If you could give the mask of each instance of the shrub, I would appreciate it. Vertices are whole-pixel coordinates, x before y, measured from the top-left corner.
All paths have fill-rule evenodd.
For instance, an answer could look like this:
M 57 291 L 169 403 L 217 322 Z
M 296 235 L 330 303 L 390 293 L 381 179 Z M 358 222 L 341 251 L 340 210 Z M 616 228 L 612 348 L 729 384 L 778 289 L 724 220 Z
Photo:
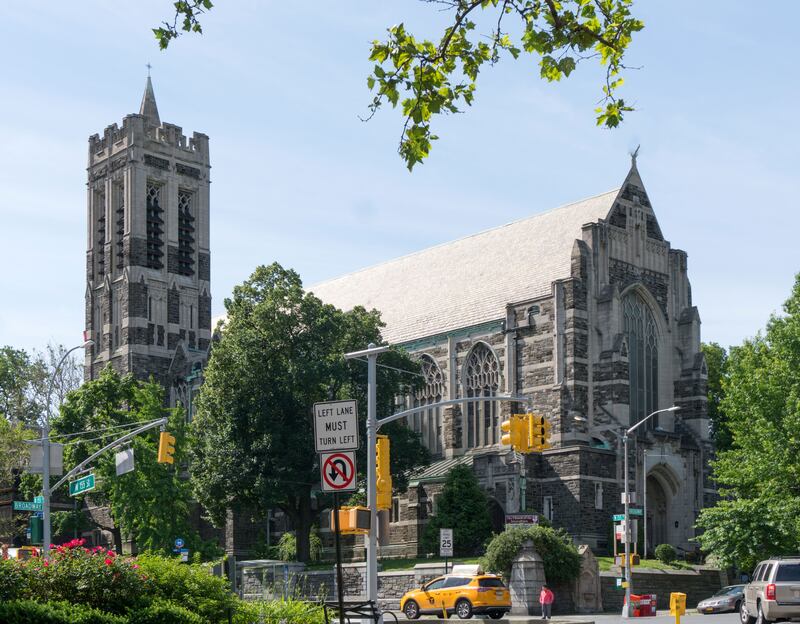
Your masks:
M 36 557 L 25 561 L 11 560 L 4 562 L 0 574 L 17 588 L 13 598 L 27 598 L 51 601 L 63 601 L 85 605 L 113 613 L 124 613 L 131 609 L 145 605 L 149 582 L 133 561 L 99 547 L 89 549 L 83 548 L 84 540 L 73 540 L 63 545 L 53 547 L 49 560 Z
M 507 580 L 510 576 L 512 563 L 525 541 L 529 539 L 533 541 L 536 550 L 543 560 L 546 580 L 551 583 L 571 580 L 577 577 L 580 571 L 580 557 L 569 536 L 563 529 L 555 529 L 543 526 L 534 526 L 529 528 L 512 528 L 494 536 L 487 545 L 485 554 L 481 561 L 482 566 L 485 570 L 502 574 Z
M 137 562 L 141 569 L 148 577 L 151 582 L 151 592 L 154 597 L 179 604 L 210 622 L 227 622 L 228 609 L 234 605 L 235 598 L 229 590 L 228 579 L 213 576 L 205 566 L 197 564 L 182 564 L 175 558 L 168 558 L 152 554 L 138 555 Z
M 314 604 L 298 600 L 278 600 L 263 602 L 239 602 L 236 609 L 233 620 L 234 624 L 250 624 L 261 621 L 270 622 L 280 622 L 284 624 L 324 624 L 325 620 L 322 607 Z
M 178 604 L 168 601 L 157 601 L 147 607 L 133 612 L 128 616 L 127 624 L 206 624 L 207 620 Z
M 111 614 L 88 606 L 66 602 L 52 602 L 40 603 L 29 600 L 0 601 L 0 621 L 4 624 L 127 624 L 127 619 L 123 616 Z
M 677 553 L 675 549 L 672 545 L 668 544 L 659 544 L 655 549 L 655 555 L 658 560 L 665 564 L 670 564 L 675 561 L 677 557 Z
M 281 537 L 275 550 L 278 559 L 288 562 L 297 560 L 297 552 L 296 537 L 294 533 L 286 532 Z M 312 527 L 309 536 L 309 555 L 312 562 L 320 561 L 322 552 L 322 541 L 315 527 Z
M 30 587 L 31 577 L 27 567 L 22 565 L 18 560 L 11 559 L 7 560 L 0 560 L 0 602 L 16 599 L 31 597 Z

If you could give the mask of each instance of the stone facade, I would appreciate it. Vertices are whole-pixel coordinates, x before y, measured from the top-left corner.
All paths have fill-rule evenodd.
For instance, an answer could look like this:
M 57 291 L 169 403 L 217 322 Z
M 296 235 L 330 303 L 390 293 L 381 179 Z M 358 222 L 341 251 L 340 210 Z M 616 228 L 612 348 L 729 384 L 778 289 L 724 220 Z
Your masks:
M 209 175 L 210 169 L 208 136 L 195 132 L 188 140 L 177 125 L 161 123 L 149 77 L 139 114 L 127 115 L 120 127 L 114 124 L 89 139 L 88 166 L 86 329 L 95 343 L 85 351 L 85 379 L 94 379 L 109 362 L 120 373 L 133 373 L 138 379 L 154 378 L 167 390 L 166 400 L 173 406 L 178 401 L 189 404 L 187 376 L 206 364 L 211 335 L 210 263 L 209 242 Z
M 715 498 L 707 464 L 713 452 L 709 436 L 706 403 L 707 372 L 700 348 L 700 317 L 692 303 L 686 252 L 673 249 L 662 233 L 634 162 L 620 190 L 321 284 L 311 289 L 324 300 L 346 309 L 362 303 L 377 307 L 387 321 L 386 336 L 422 359 L 424 371 L 436 370 L 436 386 L 430 377 L 428 392 L 407 397 L 405 408 L 428 405 L 420 396 L 440 396 L 440 401 L 502 393 L 530 398 L 534 410 L 550 419 L 552 449 L 521 458 L 499 443 L 499 422 L 525 406 L 503 402 L 491 408 L 468 403 L 428 411 L 407 421 L 433 453 L 436 463 L 412 480 L 408 492 L 398 498 L 391 513 L 389 544 L 382 547 L 383 556 L 424 555 L 420 540 L 452 461 L 468 461 L 487 493 L 495 530 L 501 530 L 507 513 L 536 511 L 597 552 L 613 551 L 611 517 L 622 510 L 620 494 L 623 489 L 621 432 L 653 411 L 676 405 L 681 411 L 660 414 L 640 429 L 631 446 L 630 469 L 631 489 L 639 495 L 639 506 L 646 506 L 649 550 L 664 542 L 692 551 L 696 513 Z M 536 257 L 544 276 L 514 264 L 515 254 L 506 254 L 504 246 L 521 243 L 550 251 Z M 466 276 L 463 268 L 476 257 L 487 258 L 477 274 Z M 428 284 L 436 284 L 436 309 L 417 309 L 426 304 Z M 481 321 L 453 328 L 453 319 L 462 317 Z M 521 286 L 514 276 L 533 285 Z M 553 247 L 554 237 L 565 250 Z

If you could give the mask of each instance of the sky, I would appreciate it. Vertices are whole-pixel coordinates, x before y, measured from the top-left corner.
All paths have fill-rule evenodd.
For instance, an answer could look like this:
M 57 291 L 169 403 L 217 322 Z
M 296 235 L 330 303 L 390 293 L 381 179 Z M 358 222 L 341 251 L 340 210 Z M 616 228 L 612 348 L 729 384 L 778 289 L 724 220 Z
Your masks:
M 693 300 L 702 318 L 702 339 L 730 347 L 757 333 L 788 297 L 800 265 L 798 244 L 800 139 L 797 25 L 800 20 L 800 3 L 790 0 L 771 1 L 765 14 L 754 14 L 752 3 L 712 1 L 634 2 L 634 13 L 647 24 L 630 46 L 623 97 L 638 109 L 615 131 L 596 127 L 594 115 L 603 73 L 589 61 L 562 83 L 542 83 L 534 57 L 509 58 L 481 73 L 474 105 L 463 113 L 434 121 L 439 137 L 428 160 L 409 174 L 396 152 L 403 122 L 399 111 L 383 110 L 366 124 L 370 43 L 399 21 L 418 36 L 436 37 L 447 18 L 432 5 L 417 0 L 310 2 L 223 0 L 203 19 L 204 35 L 180 37 L 166 52 L 159 51 L 150 29 L 169 16 L 169 0 L 55 2 L 38 0 L 4 0 L 0 5 L 0 48 L 5 59 L 0 100 L 0 344 L 33 350 L 50 343 L 80 344 L 84 325 L 87 138 L 139 108 L 149 62 L 161 119 L 209 135 L 212 167 L 211 230 L 213 316 L 224 313 L 224 298 L 259 265 L 277 261 L 298 271 L 307 285 L 617 188 L 629 170 L 629 152 L 640 144 L 638 166 L 666 240 L 688 253 Z

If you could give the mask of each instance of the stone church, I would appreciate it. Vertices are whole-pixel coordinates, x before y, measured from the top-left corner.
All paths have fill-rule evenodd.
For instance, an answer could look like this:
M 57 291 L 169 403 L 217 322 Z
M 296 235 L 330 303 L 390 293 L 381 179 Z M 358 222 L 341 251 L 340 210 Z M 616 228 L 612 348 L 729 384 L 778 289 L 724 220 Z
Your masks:
M 503 529 L 505 514 L 532 510 L 570 533 L 575 540 L 602 552 L 613 550 L 612 514 L 622 512 L 622 431 L 654 411 L 676 405 L 681 410 L 657 415 L 638 431 L 631 446 L 631 487 L 645 511 L 648 549 L 667 542 L 688 551 L 695 550 L 693 526 L 698 513 L 714 496 L 707 465 L 711 449 L 706 401 L 707 372 L 700 348 L 700 317 L 692 302 L 687 255 L 665 239 L 634 160 L 621 188 L 541 214 L 367 268 L 309 288 L 323 300 L 346 310 L 358 305 L 379 309 L 386 324 L 384 338 L 418 356 L 427 384 L 406 401 L 406 407 L 429 405 L 444 400 L 508 393 L 532 398 L 535 411 L 546 416 L 552 424 L 552 450 L 522 457 L 501 444 L 500 422 L 524 406 L 485 401 L 429 410 L 409 422 L 433 454 L 435 462 L 414 477 L 406 494 L 396 497 L 390 515 L 390 543 L 381 550 L 385 556 L 417 554 L 419 540 L 450 468 L 461 463 L 471 466 L 488 495 L 495 529 Z
M 95 134 L 89 138 L 87 198 L 86 328 L 95 344 L 85 352 L 85 379 L 94 379 L 109 362 L 120 373 L 132 373 L 141 380 L 153 377 L 167 389 L 169 404 L 189 404 L 208 354 L 211 336 L 210 259 L 209 247 L 209 137 L 196 131 L 188 140 L 180 127 L 161 121 L 149 76 L 138 114 L 126 115 L 120 128 L 116 123 L 106 128 L 102 136 Z

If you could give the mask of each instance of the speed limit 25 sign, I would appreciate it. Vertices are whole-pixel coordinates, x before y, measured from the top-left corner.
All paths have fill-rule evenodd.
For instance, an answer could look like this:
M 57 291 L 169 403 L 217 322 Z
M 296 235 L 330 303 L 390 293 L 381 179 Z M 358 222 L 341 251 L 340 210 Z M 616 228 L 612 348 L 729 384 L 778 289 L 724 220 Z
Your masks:
M 453 529 L 449 528 L 440 528 L 440 557 L 453 557 Z

